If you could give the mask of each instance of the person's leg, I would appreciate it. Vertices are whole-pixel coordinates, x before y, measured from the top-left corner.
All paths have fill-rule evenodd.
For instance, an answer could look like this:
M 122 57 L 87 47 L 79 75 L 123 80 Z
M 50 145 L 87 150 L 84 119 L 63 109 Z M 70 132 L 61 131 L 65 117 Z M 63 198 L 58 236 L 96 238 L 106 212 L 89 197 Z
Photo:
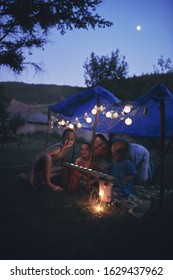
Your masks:
M 72 172 L 68 186 L 68 190 L 71 191 L 76 191 L 78 187 L 79 183 L 79 182 L 82 177 L 81 173 L 79 171 L 73 170 L 73 172 Z
M 51 158 L 49 155 L 46 155 L 44 159 L 45 161 L 45 166 L 43 174 L 44 179 L 46 186 L 51 188 L 54 191 L 61 191 L 62 189 L 61 187 L 54 185 L 51 181 L 51 167 L 52 163 Z
M 149 157 L 145 158 L 141 161 L 137 167 L 137 176 L 136 180 L 138 184 L 145 185 L 147 184 L 149 176 L 149 158 L 147 158 Z

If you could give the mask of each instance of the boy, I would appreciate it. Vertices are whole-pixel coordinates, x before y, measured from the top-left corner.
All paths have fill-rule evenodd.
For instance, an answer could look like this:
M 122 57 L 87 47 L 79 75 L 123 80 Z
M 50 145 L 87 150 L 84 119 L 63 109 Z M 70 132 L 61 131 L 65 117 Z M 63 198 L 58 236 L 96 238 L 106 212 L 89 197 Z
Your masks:
M 128 142 L 126 146 L 120 141 L 113 144 L 111 149 L 113 158 L 111 168 L 111 175 L 115 177 L 114 185 L 115 191 L 119 194 L 117 195 L 124 196 L 128 195 L 131 193 L 132 183 L 135 178 L 137 171 L 134 165 L 128 158 L 128 153 L 129 147 Z

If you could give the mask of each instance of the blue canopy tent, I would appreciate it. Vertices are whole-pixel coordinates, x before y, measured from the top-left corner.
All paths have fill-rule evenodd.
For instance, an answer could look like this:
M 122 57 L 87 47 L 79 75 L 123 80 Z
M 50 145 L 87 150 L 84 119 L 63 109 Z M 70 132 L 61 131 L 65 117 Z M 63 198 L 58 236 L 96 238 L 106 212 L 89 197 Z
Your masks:
M 112 118 L 111 120 L 106 117 L 106 113 L 109 112 L 114 105 L 121 102 L 118 98 L 115 97 L 112 93 L 100 86 L 98 86 L 85 90 L 79 93 L 75 94 L 68 98 L 64 100 L 49 107 L 50 111 L 56 114 L 54 121 L 56 122 L 56 118 L 60 120 L 60 124 L 62 123 L 61 121 L 63 118 L 63 123 L 69 125 L 69 122 L 77 127 L 86 129 L 91 130 L 95 129 L 97 131 L 104 133 L 106 133 L 109 128 L 114 125 L 114 121 Z
M 126 126 L 124 119 L 120 119 L 120 118 L 115 121 L 114 126 L 111 127 L 108 132 L 111 133 L 120 133 L 129 135 L 133 136 L 151 138 L 161 138 L 161 126 L 160 121 L 161 107 L 161 103 L 165 102 L 164 103 L 165 109 L 165 137 L 168 138 L 173 136 L 173 95 L 164 85 L 160 84 L 154 87 L 149 91 L 145 94 L 136 99 L 132 103 L 132 107 L 130 113 L 126 114 L 125 118 L 131 118 L 131 124 Z
M 63 119 L 63 123 L 66 124 L 72 123 L 74 125 L 93 131 L 93 136 L 96 132 L 116 134 L 123 134 L 140 137 L 160 139 L 161 152 L 160 154 L 161 176 L 160 190 L 161 200 L 163 199 L 164 187 L 164 166 L 165 144 L 165 139 L 173 137 L 173 95 L 164 85 L 160 84 L 153 87 L 150 91 L 131 102 L 123 103 L 110 92 L 107 90 L 99 86 L 85 90 L 49 107 L 49 110 L 57 114 L 57 118 Z M 125 110 L 125 105 L 129 105 L 130 110 Z M 126 122 L 126 120 L 130 120 L 130 122 Z

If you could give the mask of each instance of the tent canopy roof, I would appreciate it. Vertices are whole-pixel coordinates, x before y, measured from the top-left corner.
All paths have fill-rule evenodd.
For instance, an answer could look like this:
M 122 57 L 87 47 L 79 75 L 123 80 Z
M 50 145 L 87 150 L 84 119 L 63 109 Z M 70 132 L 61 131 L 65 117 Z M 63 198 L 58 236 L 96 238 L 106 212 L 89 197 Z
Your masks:
M 94 87 L 73 95 L 68 98 L 49 107 L 51 111 L 57 114 L 62 118 L 76 125 L 80 123 L 84 129 L 92 130 L 94 125 L 95 115 L 91 112 L 94 107 L 102 105 L 105 111 L 110 109 L 116 104 L 122 102 L 109 91 L 100 86 Z M 104 133 L 106 133 L 106 130 L 112 126 L 114 122 L 110 122 L 106 117 L 105 114 L 100 112 L 98 121 L 97 126 L 97 131 Z M 86 119 L 87 117 L 90 118 L 91 122 L 87 122 Z
M 170 137 L 173 136 L 173 95 L 164 85 L 158 84 L 149 91 L 136 99 L 131 104 L 131 110 L 128 114 L 123 112 L 125 105 L 109 91 L 99 86 L 85 90 L 66 99 L 54 105 L 50 106 L 50 110 L 57 114 L 62 118 L 74 124 L 80 123 L 82 127 L 89 130 L 93 130 L 94 122 L 95 118 L 91 111 L 96 106 L 102 105 L 105 109 L 103 111 L 99 111 L 99 113 L 96 131 L 104 133 L 125 134 L 138 137 L 155 138 L 160 137 L 160 102 L 164 100 L 165 107 L 166 129 L 166 137 Z M 106 117 L 106 112 L 112 112 L 117 113 L 118 116 L 110 118 Z M 125 119 L 130 118 L 132 121 L 131 125 L 125 125 Z M 86 117 L 90 117 L 90 122 L 86 122 Z
M 160 101 L 164 101 L 165 106 L 166 132 L 166 137 L 170 137 L 173 136 L 173 96 L 171 92 L 162 84 L 158 84 L 149 91 L 143 95 L 134 100 L 133 103 L 134 107 L 128 116 L 132 120 L 132 124 L 128 126 L 123 121 L 119 120 L 109 131 L 111 133 L 120 133 L 140 137 L 153 138 L 157 138 L 161 136 L 160 127 Z

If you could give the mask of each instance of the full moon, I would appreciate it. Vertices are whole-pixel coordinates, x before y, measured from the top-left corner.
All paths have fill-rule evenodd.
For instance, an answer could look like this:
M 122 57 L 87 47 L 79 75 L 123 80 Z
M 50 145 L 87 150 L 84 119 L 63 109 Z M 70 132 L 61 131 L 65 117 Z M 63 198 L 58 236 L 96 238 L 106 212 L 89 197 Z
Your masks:
M 137 31 L 140 31 L 141 30 L 141 26 L 139 25 L 136 27 Z

